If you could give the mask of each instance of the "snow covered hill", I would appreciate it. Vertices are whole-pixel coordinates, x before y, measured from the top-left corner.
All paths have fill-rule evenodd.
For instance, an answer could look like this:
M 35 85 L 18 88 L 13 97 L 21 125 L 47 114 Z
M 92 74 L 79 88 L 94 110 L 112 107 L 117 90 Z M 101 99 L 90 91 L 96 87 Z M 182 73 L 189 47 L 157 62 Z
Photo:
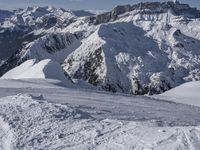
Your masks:
M 78 149 L 82 150 L 87 149 L 120 149 L 174 150 L 180 149 L 199 150 L 200 146 L 200 121 L 199 117 L 200 113 L 200 108 L 198 107 L 170 102 L 142 96 L 134 96 L 115 94 L 111 94 L 104 92 L 73 88 L 69 88 L 59 87 L 56 82 L 49 80 L 34 80 L 30 79 L 22 80 L 12 80 L 0 79 L 0 149 L 10 150 L 43 149 L 47 149 L 51 150 L 56 149 L 62 150 L 67 149 Z
M 200 11 L 185 4 L 170 1 L 168 2 L 149 2 L 132 5 L 117 6 L 112 11 L 88 17 L 78 17 L 72 11 L 51 7 L 32 7 L 22 10 L 15 11 L 13 15 L 1 23 L 0 28 L 0 42 L 4 44 L 0 44 L 0 75 L 2 75 L 11 69 L 30 59 L 36 59 L 39 61 L 46 59 L 50 59 L 57 62 L 62 65 L 66 75 L 75 80 L 76 79 L 84 81 L 108 91 L 140 95 L 147 94 L 159 94 L 186 82 L 200 79 L 200 55 L 199 51 L 200 43 Z
M 67 78 L 64 74 L 64 72 L 60 65 L 56 62 L 54 62 L 49 59 L 48 59 L 38 62 L 37 63 L 35 59 L 31 60 L 29 60 L 25 62 L 19 66 L 11 70 L 5 74 L 0 78 L 5 79 L 50 79 L 59 80 L 64 83 L 66 83 L 67 82 Z M 73 84 L 71 83 L 73 82 L 68 79 L 68 83 Z
M 196 82 L 189 82 L 175 88 L 164 93 L 159 95 L 160 96 L 155 96 L 161 99 L 166 99 L 171 101 L 176 102 L 192 105 L 200 107 L 200 82 L 198 81 L 194 81 Z

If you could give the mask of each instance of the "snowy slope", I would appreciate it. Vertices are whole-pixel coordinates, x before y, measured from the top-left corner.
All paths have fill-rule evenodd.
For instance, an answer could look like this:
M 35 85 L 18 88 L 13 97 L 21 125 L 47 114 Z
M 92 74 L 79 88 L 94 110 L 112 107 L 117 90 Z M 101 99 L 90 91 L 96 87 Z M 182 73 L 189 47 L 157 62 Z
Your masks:
M 173 89 L 166 92 L 155 97 L 157 97 L 162 99 L 166 99 L 171 101 L 176 102 L 198 106 L 200 107 L 200 82 L 198 81 L 194 81 L 196 82 L 192 82 L 186 83 Z
M 47 59 L 51 59 L 59 63 L 63 63 L 67 56 L 81 45 L 81 38 L 79 34 L 77 33 L 71 34 L 71 33 L 53 32 L 55 33 L 50 33 L 46 35 L 39 38 L 33 42 L 28 43 L 21 51 L 20 54 L 20 60 L 27 59 L 35 59 L 40 60 Z
M 36 61 L 37 60 L 28 60 L 22 64 L 19 66 L 18 66 L 15 68 L 11 70 L 2 76 L 1 78 L 8 79 L 12 79 L 13 78 L 14 79 L 19 77 L 17 76 L 19 76 L 28 70 L 35 65 Z
M 49 59 L 43 60 L 39 62 L 35 62 L 37 61 L 33 59 L 34 60 L 28 60 L 19 66 L 11 70 L 1 77 L 3 79 L 50 79 L 59 80 L 63 82 L 65 82 L 67 81 L 67 77 L 64 74 L 64 72 L 61 67 L 57 62 L 53 62 L 53 61 Z M 70 82 L 69 80 L 68 82 Z
M 200 109 L 197 107 L 169 102 L 151 98 L 139 96 L 130 96 L 94 91 L 89 91 L 81 89 L 69 89 L 56 86 L 53 88 L 54 83 L 47 80 L 39 81 L 29 80 L 19 81 L 5 80 L 1 79 L 0 86 L 0 115 L 0 147 L 7 150 L 17 149 L 61 149 L 78 149 L 82 150 L 87 149 L 136 149 L 175 150 L 179 149 L 198 150 L 200 147 L 200 128 L 199 126 L 200 122 L 199 117 L 200 113 Z M 33 85 L 32 88 L 27 88 L 25 84 Z M 41 87 L 44 85 L 48 86 L 45 88 Z M 2 85 L 7 85 L 6 87 Z M 7 95 L 8 97 L 3 97 Z

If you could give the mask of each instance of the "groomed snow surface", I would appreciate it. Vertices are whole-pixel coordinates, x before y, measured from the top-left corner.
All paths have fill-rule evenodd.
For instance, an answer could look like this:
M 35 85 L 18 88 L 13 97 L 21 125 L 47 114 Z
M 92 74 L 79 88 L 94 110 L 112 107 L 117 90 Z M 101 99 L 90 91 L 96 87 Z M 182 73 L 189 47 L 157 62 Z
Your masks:
M 59 86 L 60 81 L 47 79 L 22 79 L 18 80 L 8 79 L 0 79 L 0 149 L 7 150 L 25 150 L 32 149 L 37 150 L 41 149 L 56 150 L 76 149 L 80 150 L 93 149 L 105 150 L 109 149 L 118 150 L 127 150 L 131 149 L 138 150 L 200 150 L 200 108 L 195 106 L 188 105 L 165 101 L 150 97 L 138 96 L 137 97 L 117 94 L 111 94 L 100 91 L 85 90 L 80 88 L 69 88 Z

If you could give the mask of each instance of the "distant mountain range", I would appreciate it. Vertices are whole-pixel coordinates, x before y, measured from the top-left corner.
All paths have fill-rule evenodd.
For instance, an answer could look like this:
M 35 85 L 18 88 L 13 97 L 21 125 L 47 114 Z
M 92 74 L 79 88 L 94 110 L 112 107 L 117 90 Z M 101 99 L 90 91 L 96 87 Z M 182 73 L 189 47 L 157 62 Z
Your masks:
M 39 62 L 45 59 L 49 59 L 60 64 L 65 72 L 66 78 L 71 78 L 71 80 L 80 80 L 108 91 L 126 93 L 139 95 L 148 94 L 156 94 L 161 93 L 188 81 L 200 80 L 200 11 L 185 4 L 170 1 L 168 2 L 149 2 L 132 5 L 117 6 L 111 11 L 95 15 L 89 11 L 75 11 L 65 10 L 61 8 L 47 7 L 29 7 L 25 9 L 20 9 L 12 12 L 6 11 L 0 11 L 0 76 L 29 59 L 34 59 Z

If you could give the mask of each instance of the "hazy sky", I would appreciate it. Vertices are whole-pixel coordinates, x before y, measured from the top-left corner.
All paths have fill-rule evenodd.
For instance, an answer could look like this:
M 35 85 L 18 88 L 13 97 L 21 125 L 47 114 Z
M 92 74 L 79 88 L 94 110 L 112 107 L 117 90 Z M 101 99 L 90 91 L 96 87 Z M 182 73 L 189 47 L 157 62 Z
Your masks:
M 68 9 L 72 9 L 76 10 L 78 9 L 97 10 L 108 10 L 119 4 L 132 4 L 140 2 L 151 1 L 157 1 L 155 0 L 0 0 L 0 9 L 8 9 L 10 10 L 18 8 L 23 8 L 29 6 L 44 6 L 51 5 Z M 179 0 L 180 2 L 187 3 L 200 9 L 200 0 Z M 159 1 L 167 1 L 165 0 L 156 0 Z

